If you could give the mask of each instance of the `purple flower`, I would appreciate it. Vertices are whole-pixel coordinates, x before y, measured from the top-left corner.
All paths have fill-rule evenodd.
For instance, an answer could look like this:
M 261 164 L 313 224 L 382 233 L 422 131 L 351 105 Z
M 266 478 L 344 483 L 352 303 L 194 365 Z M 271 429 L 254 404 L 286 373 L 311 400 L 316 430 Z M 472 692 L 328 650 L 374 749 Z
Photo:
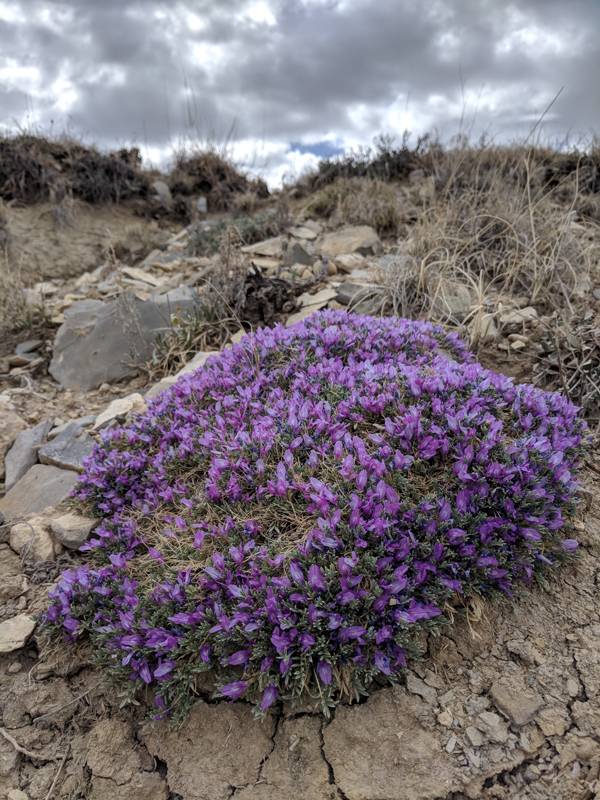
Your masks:
M 290 563 L 290 573 L 293 581 L 297 584 L 304 584 L 304 574 L 302 569 L 296 560 L 291 560 Z
M 246 681 L 235 681 L 221 687 L 220 692 L 221 695 L 233 701 L 239 699 L 246 693 L 248 685 Z
M 313 563 L 308 570 L 308 582 L 311 588 L 320 592 L 325 591 L 327 588 L 325 577 L 319 565 Z
M 236 652 L 229 656 L 227 660 L 227 664 L 236 666 L 243 665 L 247 663 L 251 655 L 251 651 L 246 649 L 247 650 L 240 650 Z
M 579 546 L 578 540 L 572 539 L 567 539 L 562 540 L 561 546 L 564 550 L 570 552 L 575 551 Z
M 170 674 L 176 666 L 176 662 L 173 660 L 168 660 L 159 662 L 159 666 L 155 668 L 153 674 L 154 678 L 159 679 L 163 678 Z
M 260 710 L 264 712 L 274 704 L 278 698 L 279 692 L 275 685 L 271 684 L 272 685 L 267 686 L 262 695 L 260 706 Z
M 316 670 L 318 677 L 321 683 L 325 685 L 330 685 L 332 681 L 332 672 L 331 665 L 327 662 L 323 661 L 319 661 L 317 665 Z

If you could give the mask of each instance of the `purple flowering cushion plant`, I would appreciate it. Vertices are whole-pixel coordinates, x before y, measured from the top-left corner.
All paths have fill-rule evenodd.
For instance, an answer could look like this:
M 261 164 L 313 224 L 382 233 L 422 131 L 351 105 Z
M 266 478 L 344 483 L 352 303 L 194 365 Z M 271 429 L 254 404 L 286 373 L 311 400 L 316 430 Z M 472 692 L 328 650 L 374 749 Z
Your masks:
M 221 697 L 251 699 L 263 712 L 279 699 L 309 693 L 326 707 L 366 692 L 374 680 L 393 679 L 403 668 L 414 634 L 443 620 L 443 609 L 471 594 L 510 593 L 517 582 L 529 582 L 542 567 L 555 564 L 577 544 L 569 536 L 576 484 L 574 475 L 586 429 L 575 408 L 565 397 L 518 384 L 477 364 L 458 337 L 428 323 L 324 311 L 288 329 L 279 326 L 250 335 L 168 389 L 128 425 L 106 431 L 86 466 L 75 496 L 104 519 L 88 544 L 89 564 L 65 572 L 52 594 L 47 620 L 73 640 L 87 636 L 114 670 L 137 684 L 150 686 L 160 713 L 182 712 L 197 693 L 203 672 L 210 671 Z

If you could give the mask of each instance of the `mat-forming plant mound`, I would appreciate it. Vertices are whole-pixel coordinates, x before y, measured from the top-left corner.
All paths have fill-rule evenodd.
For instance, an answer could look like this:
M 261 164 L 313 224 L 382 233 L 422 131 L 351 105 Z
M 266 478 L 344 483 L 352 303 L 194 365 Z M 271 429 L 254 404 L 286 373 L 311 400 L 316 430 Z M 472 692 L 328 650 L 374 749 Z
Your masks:
M 513 382 L 478 365 L 456 336 L 428 323 L 373 318 L 328 311 L 287 329 L 280 326 L 251 334 L 155 399 L 147 411 L 125 427 L 108 430 L 87 465 L 76 496 L 104 519 L 88 545 L 91 563 L 65 573 L 53 594 L 48 619 L 74 640 L 87 635 L 110 666 L 134 683 L 151 687 L 159 713 L 183 711 L 211 673 L 221 697 L 253 699 L 263 711 L 279 699 L 309 693 L 325 707 L 366 692 L 374 679 L 393 678 L 400 672 L 416 633 L 440 622 L 449 610 L 471 594 L 510 593 L 516 582 L 529 582 L 540 568 L 556 563 L 577 544 L 569 535 L 576 486 L 574 473 L 585 431 L 576 409 L 565 397 Z

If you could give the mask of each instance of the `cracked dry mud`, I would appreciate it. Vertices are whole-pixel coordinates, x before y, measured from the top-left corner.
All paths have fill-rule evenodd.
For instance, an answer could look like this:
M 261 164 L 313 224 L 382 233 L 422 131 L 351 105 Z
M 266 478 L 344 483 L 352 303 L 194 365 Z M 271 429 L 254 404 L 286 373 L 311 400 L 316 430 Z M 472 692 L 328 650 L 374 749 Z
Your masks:
M 330 721 L 306 707 L 281 707 L 261 723 L 253 719 L 249 704 L 199 701 L 181 728 L 145 720 L 143 708 L 120 708 L 119 698 L 81 654 L 66 650 L 39 653 L 35 636 L 26 649 L 0 658 L 0 703 L 4 735 L 0 736 L 0 796 L 16 800 L 56 798 L 91 798 L 95 800 L 279 800 L 292 797 L 304 800 L 420 800 L 476 798 L 587 800 L 600 797 L 600 611 L 597 601 L 600 547 L 600 503 L 594 503 L 580 532 L 581 556 L 574 566 L 562 569 L 546 588 L 521 589 L 513 599 L 486 604 L 481 614 L 455 620 L 438 638 L 430 638 L 424 660 L 413 664 L 401 686 L 378 689 L 362 704 L 339 707 Z M 33 583 L 25 596 L 29 612 L 40 608 L 47 585 Z

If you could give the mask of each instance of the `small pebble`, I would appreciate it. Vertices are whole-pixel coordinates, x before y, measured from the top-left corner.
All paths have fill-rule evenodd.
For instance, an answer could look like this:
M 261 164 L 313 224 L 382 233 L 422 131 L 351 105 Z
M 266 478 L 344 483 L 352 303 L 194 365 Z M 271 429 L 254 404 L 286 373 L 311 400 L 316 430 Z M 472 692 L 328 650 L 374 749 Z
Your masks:
M 443 726 L 448 728 L 452 726 L 453 720 L 452 716 L 448 710 L 444 710 L 444 711 L 440 713 L 437 717 L 438 722 Z
M 473 747 L 479 747 L 483 745 L 484 739 L 480 731 L 472 726 L 466 728 L 465 733 L 469 741 Z

